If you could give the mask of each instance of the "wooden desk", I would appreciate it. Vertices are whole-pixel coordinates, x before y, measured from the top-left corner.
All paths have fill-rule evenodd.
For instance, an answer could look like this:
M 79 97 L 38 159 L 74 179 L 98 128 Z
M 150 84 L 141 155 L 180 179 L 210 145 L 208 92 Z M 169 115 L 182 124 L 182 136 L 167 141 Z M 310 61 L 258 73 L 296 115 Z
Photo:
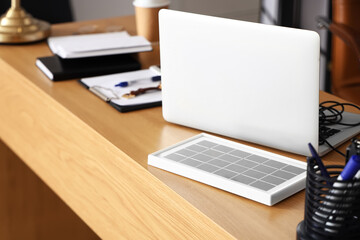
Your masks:
M 235 237 L 241 239 L 295 239 L 296 225 L 303 219 L 304 203 L 304 190 L 272 207 L 267 206 L 152 167 L 147 165 L 147 155 L 199 133 L 200 131 L 168 123 L 163 120 L 160 107 L 122 114 L 89 92 L 76 81 L 50 82 L 35 65 L 35 57 L 51 55 L 46 42 L 36 44 L 15 46 L 0 46 L 0 127 L 0 138 L 6 146 L 2 148 L 2 158 L 8 147 L 19 158 L 49 186 L 100 238 L 109 239 L 129 238 L 136 239 L 156 238 L 167 239 L 203 238 L 216 239 L 225 239 Z M 98 21 L 53 25 L 53 35 L 64 35 L 73 33 L 81 26 L 95 24 L 101 27 L 112 25 L 123 25 L 130 34 L 135 34 L 134 17 L 123 17 Z M 159 63 L 158 46 L 154 52 L 139 55 L 144 67 Z M 250 144 L 268 150 L 304 161 L 304 157 Z M 339 163 L 337 153 L 330 153 L 325 157 L 326 163 Z M 9 194 L 0 206 L 9 206 L 16 196 Z M 321 93 L 321 99 L 337 99 L 329 94 Z M 34 200 L 32 204 L 39 210 L 42 205 Z M 45 224 L 44 218 L 38 224 Z M 8 193 L 14 190 L 8 187 Z M 32 239 L 37 239 L 35 232 Z

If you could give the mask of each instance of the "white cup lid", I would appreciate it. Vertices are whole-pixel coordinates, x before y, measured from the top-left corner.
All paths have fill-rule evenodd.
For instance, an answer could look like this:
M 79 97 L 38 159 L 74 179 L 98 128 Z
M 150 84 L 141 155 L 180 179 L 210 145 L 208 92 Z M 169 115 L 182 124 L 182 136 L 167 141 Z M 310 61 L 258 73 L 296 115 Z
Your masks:
M 134 6 L 138 7 L 151 8 L 155 8 L 160 7 L 167 6 L 171 3 L 170 2 L 169 0 L 134 0 L 133 3 Z

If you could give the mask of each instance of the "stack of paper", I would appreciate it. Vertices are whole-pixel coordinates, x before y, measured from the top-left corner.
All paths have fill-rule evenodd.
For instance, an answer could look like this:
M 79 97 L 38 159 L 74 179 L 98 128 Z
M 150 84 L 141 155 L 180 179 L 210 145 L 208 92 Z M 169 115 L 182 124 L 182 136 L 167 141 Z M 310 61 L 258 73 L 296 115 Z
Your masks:
M 54 54 L 56 54 L 62 58 L 78 58 L 99 56 L 130 53 L 149 51 L 152 51 L 151 43 L 142 36 L 131 36 L 125 31 L 121 32 L 101 33 L 69 36 L 51 37 L 48 39 L 48 43 L 51 50 Z
M 56 55 L 36 58 L 36 64 L 45 75 L 50 79 L 54 81 L 88 77 L 137 70 L 141 68 L 139 61 L 131 53 L 150 51 L 152 50 L 151 43 L 142 36 L 131 36 L 125 31 L 120 32 L 102 33 L 80 35 L 64 36 L 52 37 L 48 38 L 48 44 L 50 49 Z

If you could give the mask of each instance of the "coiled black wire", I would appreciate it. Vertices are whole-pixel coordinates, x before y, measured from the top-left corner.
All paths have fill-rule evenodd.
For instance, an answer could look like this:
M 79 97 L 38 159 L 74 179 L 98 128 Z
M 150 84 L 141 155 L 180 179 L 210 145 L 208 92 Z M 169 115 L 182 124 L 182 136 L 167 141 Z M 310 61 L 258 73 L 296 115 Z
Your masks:
M 360 110 L 360 107 L 350 103 L 342 103 L 335 101 L 325 101 L 319 104 L 319 127 L 326 126 L 330 126 L 336 124 L 352 127 L 360 125 L 360 122 L 354 123 L 350 123 L 342 122 L 343 119 L 342 114 L 345 110 L 346 106 L 355 108 L 359 110 Z M 319 138 L 323 141 L 331 148 L 338 153 L 343 156 L 345 156 L 345 154 L 339 151 L 328 142 L 325 138 L 325 137 L 320 134 Z

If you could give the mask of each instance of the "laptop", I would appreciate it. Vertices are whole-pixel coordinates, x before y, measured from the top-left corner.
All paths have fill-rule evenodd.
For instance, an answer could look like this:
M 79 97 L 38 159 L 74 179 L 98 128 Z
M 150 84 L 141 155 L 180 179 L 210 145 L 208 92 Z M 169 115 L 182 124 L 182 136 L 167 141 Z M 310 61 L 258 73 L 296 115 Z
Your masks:
M 162 76 L 162 88 L 163 116 L 166 121 L 177 124 L 263 145 L 298 154 L 309 156 L 308 143 L 312 143 L 321 156 L 331 150 L 325 145 L 319 146 L 319 68 L 320 40 L 317 32 L 214 17 L 165 9 L 159 12 L 160 42 L 160 53 Z M 356 128 L 346 128 L 328 139 L 335 147 L 360 132 L 360 125 Z M 350 117 L 352 122 L 360 120 L 360 114 L 347 114 L 344 118 Z

